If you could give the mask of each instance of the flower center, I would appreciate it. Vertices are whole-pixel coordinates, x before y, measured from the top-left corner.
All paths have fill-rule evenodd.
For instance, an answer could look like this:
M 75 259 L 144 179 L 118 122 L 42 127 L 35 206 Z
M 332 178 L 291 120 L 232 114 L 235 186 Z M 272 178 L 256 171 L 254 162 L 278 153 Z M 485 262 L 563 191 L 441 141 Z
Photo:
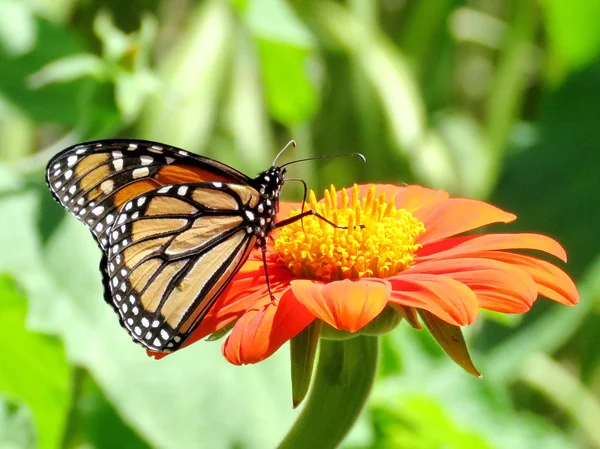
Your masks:
M 324 192 L 324 202 L 318 203 L 312 189 L 309 195 L 309 207 L 337 225 L 345 226 L 349 229 L 335 228 L 318 217 L 310 216 L 280 229 L 274 245 L 282 261 L 296 276 L 324 281 L 370 277 L 386 278 L 407 269 L 413 263 L 413 255 L 421 246 L 415 243 L 417 237 L 425 231 L 424 224 L 417 219 L 408 211 L 396 208 L 394 198 L 387 200 L 385 192 L 375 198 L 375 186 L 370 188 L 365 198 L 360 199 L 358 186 L 354 185 L 349 196 L 346 189 L 342 189 L 339 201 L 334 186 Z M 298 215 L 301 211 L 296 209 L 289 216 Z

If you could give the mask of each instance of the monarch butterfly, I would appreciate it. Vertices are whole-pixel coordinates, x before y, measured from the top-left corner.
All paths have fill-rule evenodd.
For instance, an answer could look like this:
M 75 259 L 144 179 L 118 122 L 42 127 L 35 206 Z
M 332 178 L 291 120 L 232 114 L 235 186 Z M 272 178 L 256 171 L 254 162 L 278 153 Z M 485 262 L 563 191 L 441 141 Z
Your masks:
M 135 140 L 105 140 L 82 143 L 65 149 L 50 160 L 46 172 L 46 181 L 55 199 L 89 228 L 103 253 L 100 265 L 103 281 L 105 299 L 117 312 L 121 324 L 136 342 L 153 351 L 170 352 L 177 350 L 197 327 L 256 246 L 262 248 L 264 260 L 268 235 L 271 231 L 315 212 L 310 210 L 276 223 L 280 191 L 285 180 L 286 166 L 304 159 L 277 166 L 276 161 L 289 144 L 277 156 L 269 169 L 252 178 L 220 162 L 174 147 L 149 141 Z M 350 153 L 364 160 L 359 153 Z

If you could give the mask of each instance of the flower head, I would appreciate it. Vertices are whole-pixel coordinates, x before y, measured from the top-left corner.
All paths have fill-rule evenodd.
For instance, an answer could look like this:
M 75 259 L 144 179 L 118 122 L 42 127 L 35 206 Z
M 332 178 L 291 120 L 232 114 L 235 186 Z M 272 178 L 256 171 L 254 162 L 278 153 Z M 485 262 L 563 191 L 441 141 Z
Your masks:
M 262 256 L 258 250 L 250 258 L 191 338 L 192 342 L 235 323 L 223 347 L 224 356 L 233 364 L 255 363 L 266 358 L 315 320 L 319 320 L 340 331 L 359 332 L 375 320 L 389 306 L 395 309 L 415 327 L 420 328 L 417 311 L 436 337 L 444 326 L 465 326 L 474 322 L 481 308 L 510 314 L 527 312 L 540 294 L 565 305 L 575 305 L 579 299 L 575 285 L 565 272 L 547 261 L 513 250 L 533 250 L 547 253 L 566 262 L 566 252 L 555 240 L 539 234 L 463 234 L 491 223 L 507 223 L 516 219 L 514 215 L 481 201 L 450 197 L 446 192 L 417 186 L 371 185 L 355 186 L 348 190 L 328 189 L 320 202 L 311 191 L 309 198 L 309 207 L 339 227 L 335 227 L 316 216 L 306 217 L 280 229 L 269 248 L 267 259 L 267 271 L 275 299 L 268 293 Z M 280 219 L 300 214 L 299 204 L 281 204 Z

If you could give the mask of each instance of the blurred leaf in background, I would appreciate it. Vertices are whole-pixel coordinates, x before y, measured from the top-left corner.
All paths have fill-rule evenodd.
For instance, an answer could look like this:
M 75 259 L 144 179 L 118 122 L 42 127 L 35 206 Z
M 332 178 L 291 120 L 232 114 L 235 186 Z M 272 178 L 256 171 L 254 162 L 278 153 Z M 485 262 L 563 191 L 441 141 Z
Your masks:
M 303 178 L 313 189 L 363 182 L 419 183 L 460 195 L 488 199 L 520 217 L 510 229 L 545 233 L 563 242 L 570 257 L 566 269 L 577 279 L 583 297 L 579 307 L 561 312 L 541 299 L 529 315 L 506 320 L 486 313 L 465 333 L 484 380 L 475 380 L 450 363 L 430 335 L 409 331 L 405 322 L 383 340 L 379 378 L 367 409 L 342 447 L 367 449 L 400 447 L 553 448 L 600 448 L 600 367 L 599 350 L 600 247 L 598 243 L 600 115 L 600 0 L 472 0 L 385 0 L 301 1 L 267 0 L 0 0 L 0 309 L 0 330 L 4 356 L 0 364 L 0 447 L 275 448 L 298 414 L 290 408 L 289 360 L 285 349 L 260 365 L 238 368 L 224 362 L 217 342 L 199 344 L 157 362 L 130 341 L 103 300 L 98 265 L 100 254 L 86 230 L 54 204 L 42 180 L 45 163 L 59 150 L 79 141 L 98 138 L 132 137 L 158 140 L 215 158 L 253 175 L 269 165 L 278 149 L 294 137 L 299 147 L 283 156 L 284 160 L 357 151 L 368 156 L 365 167 L 344 160 L 311 162 L 291 167 L 289 175 Z M 302 186 L 285 188 L 286 198 L 299 200 Z

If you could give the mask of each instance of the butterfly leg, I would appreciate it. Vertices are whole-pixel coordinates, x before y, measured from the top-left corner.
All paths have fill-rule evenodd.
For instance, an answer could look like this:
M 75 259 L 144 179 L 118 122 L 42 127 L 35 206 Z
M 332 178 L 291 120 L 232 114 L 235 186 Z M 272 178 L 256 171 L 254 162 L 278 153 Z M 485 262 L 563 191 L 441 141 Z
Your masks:
M 261 249 L 264 269 L 265 273 L 266 281 L 266 283 L 268 290 L 272 303 L 276 303 L 279 299 L 272 291 L 269 277 L 267 259 L 266 261 L 267 247 L 266 242 L 261 243 Z
M 313 210 L 309 210 L 301 213 L 300 214 L 280 221 L 275 224 L 275 228 L 280 228 L 291 224 L 299 220 L 301 220 L 305 217 L 310 215 L 314 216 L 335 228 L 340 229 L 348 229 L 348 226 L 341 226 L 336 224 L 328 219 L 317 212 Z M 364 225 L 359 225 L 359 227 L 364 228 Z

